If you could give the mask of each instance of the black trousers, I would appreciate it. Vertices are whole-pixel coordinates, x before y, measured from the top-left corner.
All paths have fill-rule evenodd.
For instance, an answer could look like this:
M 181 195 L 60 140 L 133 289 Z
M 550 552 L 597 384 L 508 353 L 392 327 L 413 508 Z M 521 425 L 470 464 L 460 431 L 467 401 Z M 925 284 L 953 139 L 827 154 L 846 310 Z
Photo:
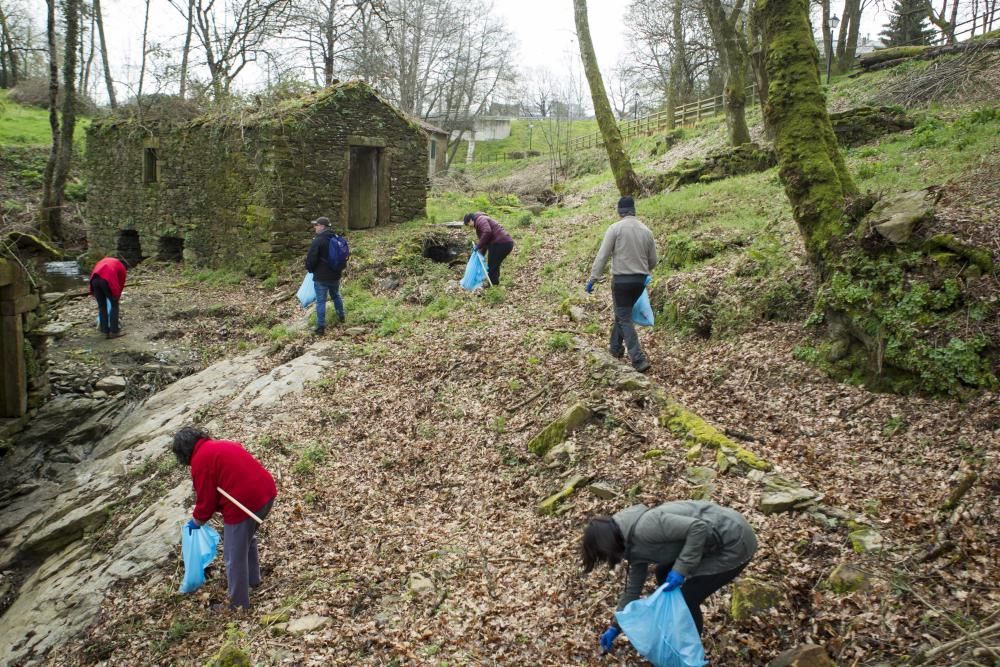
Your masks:
M 502 243 L 493 243 L 488 246 L 487 265 L 488 275 L 492 285 L 498 285 L 500 281 L 500 267 L 505 258 L 509 255 L 513 248 L 513 242 L 504 242 Z
M 749 561 L 733 569 L 718 574 L 694 576 L 687 578 L 682 585 L 680 590 L 695 622 L 699 635 L 703 635 L 703 617 L 700 607 L 701 603 L 711 595 L 736 578 L 745 568 Z M 662 585 L 665 581 L 673 563 L 656 565 L 655 572 L 657 586 Z
M 99 276 L 94 276 L 90 282 L 93 294 L 97 302 L 99 314 L 99 325 L 101 333 L 119 333 L 119 300 L 112 297 L 109 285 L 104 279 Z M 111 305 L 109 313 L 108 306 L 109 299 Z

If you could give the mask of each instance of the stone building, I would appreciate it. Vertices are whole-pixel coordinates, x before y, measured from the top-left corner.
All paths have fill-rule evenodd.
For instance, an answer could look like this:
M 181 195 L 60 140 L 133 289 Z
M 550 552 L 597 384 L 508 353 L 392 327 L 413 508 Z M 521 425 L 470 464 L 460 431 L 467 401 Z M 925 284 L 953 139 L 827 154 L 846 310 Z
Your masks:
M 420 126 L 426 133 L 428 138 L 428 176 L 432 177 L 436 174 L 446 171 L 447 167 L 446 160 L 450 132 L 434 125 L 420 118 L 413 118 L 414 122 Z
M 87 133 L 88 235 L 91 256 L 118 253 L 133 263 L 147 257 L 206 265 L 241 267 L 256 273 L 268 273 L 276 260 L 303 252 L 312 236 L 308 221 L 325 214 L 340 230 L 363 229 L 425 216 L 428 182 L 428 138 L 424 131 L 361 82 L 348 82 L 265 109 L 203 116 L 184 122 L 138 122 L 134 119 L 111 118 L 93 123 Z

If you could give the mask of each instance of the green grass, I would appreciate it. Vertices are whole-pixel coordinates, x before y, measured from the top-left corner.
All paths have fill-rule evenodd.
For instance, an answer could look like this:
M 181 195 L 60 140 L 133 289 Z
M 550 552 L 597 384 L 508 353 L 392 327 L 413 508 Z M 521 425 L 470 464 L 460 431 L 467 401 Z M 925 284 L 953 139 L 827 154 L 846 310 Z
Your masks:
M 969 111 L 954 118 L 939 110 L 933 110 L 922 117 L 911 132 L 899 133 L 883 137 L 877 144 L 858 147 L 846 151 L 847 163 L 861 189 L 879 192 L 901 192 L 943 183 L 962 174 L 979 163 L 984 155 L 996 154 L 1000 147 L 1000 107 L 992 106 Z
M 545 135 L 555 139 L 555 120 L 538 119 L 536 120 L 511 120 L 511 136 L 501 140 L 476 142 L 476 157 L 495 156 L 513 152 L 537 151 L 544 154 L 552 152 Z M 560 120 L 560 141 L 565 142 L 568 133 L 570 139 L 591 134 L 599 131 L 596 119 L 582 119 L 572 121 Z M 455 155 L 455 163 L 464 162 L 467 151 L 467 141 L 462 141 Z
M 9 100 L 6 91 L 0 91 L 0 146 L 27 146 L 50 145 L 52 141 L 48 110 L 23 106 Z M 78 116 L 74 134 L 76 149 L 82 151 L 86 129 L 91 119 Z

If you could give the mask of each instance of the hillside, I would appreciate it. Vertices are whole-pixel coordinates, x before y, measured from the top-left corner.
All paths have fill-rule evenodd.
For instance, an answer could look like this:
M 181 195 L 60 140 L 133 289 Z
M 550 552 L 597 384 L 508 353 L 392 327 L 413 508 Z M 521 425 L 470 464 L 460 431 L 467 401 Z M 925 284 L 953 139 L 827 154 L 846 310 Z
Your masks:
M 315 371 L 301 392 L 261 406 L 188 393 L 161 407 L 165 419 L 198 419 L 220 437 L 242 441 L 279 478 L 279 498 L 260 538 L 265 577 L 248 615 L 216 614 L 210 605 L 225 598 L 225 576 L 215 568 L 204 592 L 179 597 L 179 544 L 138 577 L 104 588 L 91 626 L 44 654 L 43 664 L 201 664 L 237 647 L 255 664 L 476 665 L 646 664 L 621 640 L 611 659 L 598 655 L 597 635 L 607 626 L 624 576 L 620 570 L 580 575 L 578 543 L 587 518 L 643 503 L 703 496 L 743 512 L 756 531 L 761 547 L 740 581 L 757 587 L 734 605 L 730 586 L 707 602 L 705 648 L 715 665 L 763 665 L 784 650 L 819 643 L 839 665 L 900 665 L 932 646 L 955 640 L 954 648 L 930 652 L 926 665 L 987 664 L 996 643 L 1000 403 L 996 392 L 965 392 L 959 399 L 881 394 L 830 379 L 819 367 L 817 331 L 809 326 L 812 279 L 775 169 L 640 198 L 637 213 L 655 232 L 662 260 L 653 280 L 658 324 L 640 335 L 654 366 L 645 378 L 616 363 L 604 351 L 611 304 L 606 282 L 588 297 L 582 286 L 618 196 L 600 151 L 585 151 L 571 158 L 568 180 L 554 184 L 545 159 L 457 168 L 435 185 L 426 220 L 351 234 L 352 258 L 343 293 L 349 320 L 319 341 L 306 336 L 307 319 L 291 296 L 302 277 L 298 260 L 262 284 L 222 270 L 211 273 L 143 263 L 122 301 L 129 360 L 113 342 L 94 341 L 92 303 L 72 300 L 56 308 L 58 320 L 74 325 L 52 352 L 58 363 L 138 372 L 165 344 L 208 378 L 246 367 L 282 379 Z M 847 160 L 862 189 L 889 192 L 938 186 L 942 224 L 1000 256 L 1000 115 L 998 101 L 945 96 L 910 110 L 916 126 L 846 150 Z M 165 450 L 155 413 L 140 413 L 150 429 L 81 545 L 96 572 L 98 557 L 166 515 L 170 535 L 185 521 L 191 480 Z M 500 286 L 473 297 L 457 287 L 463 266 L 436 263 L 421 256 L 426 238 L 464 248 L 472 236 L 440 225 L 481 209 L 500 219 L 516 240 Z M 723 129 L 715 119 L 684 131 L 670 148 L 666 136 L 639 139 L 630 146 L 642 173 L 652 177 L 721 146 Z M 61 622 L 58 572 L 22 565 L 6 579 L 0 611 L 13 614 L 13 591 L 41 580 L 33 623 L 52 630 Z M 592 412 L 558 456 L 542 459 L 528 451 L 531 438 L 578 402 Z M 887 89 L 900 72 L 837 80 L 830 105 L 854 106 Z M 547 515 L 538 504 L 578 477 L 604 483 L 611 499 L 581 487 Z M 765 513 L 761 502 L 794 491 L 800 511 Z M 14 652 L 40 639 L 33 633 L 9 642 Z M 830 579 L 834 570 L 860 572 L 861 581 Z M 982 276 L 984 288 L 996 291 L 996 272 Z M 538 195 L 559 201 L 542 207 Z

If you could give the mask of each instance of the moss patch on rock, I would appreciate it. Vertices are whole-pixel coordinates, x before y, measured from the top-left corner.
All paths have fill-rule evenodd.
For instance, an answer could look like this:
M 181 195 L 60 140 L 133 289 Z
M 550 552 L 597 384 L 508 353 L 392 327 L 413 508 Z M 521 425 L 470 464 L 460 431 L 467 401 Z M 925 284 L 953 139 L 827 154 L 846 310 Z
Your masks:
M 695 183 L 706 183 L 736 176 L 764 171 L 777 165 L 777 154 L 769 147 L 763 147 L 755 143 L 747 143 L 740 146 L 710 153 L 704 160 L 687 160 L 656 178 L 654 188 L 658 190 L 674 190 L 684 185 Z
M 528 442 L 528 449 L 537 456 L 542 457 L 556 445 L 562 442 L 569 432 L 583 424 L 593 416 L 592 412 L 585 404 L 577 403 L 570 408 L 561 416 L 548 425 Z
M 557 513 L 559 507 L 562 502 L 573 494 L 576 490 L 589 484 L 591 478 L 588 476 L 577 475 L 570 479 L 563 487 L 560 491 L 548 497 L 539 503 L 537 507 L 538 514 L 549 515 Z
M 901 108 L 881 106 L 877 107 L 864 106 L 829 115 L 835 133 L 840 144 L 844 146 L 858 146 L 884 135 L 911 129 L 916 125 L 913 120 L 907 116 Z
M 717 450 L 725 456 L 734 458 L 740 463 L 750 468 L 761 470 L 770 470 L 772 465 L 752 452 L 740 446 L 697 415 L 674 401 L 667 399 L 662 404 L 659 420 L 661 425 L 685 439 L 689 446 L 702 446 Z
M 780 600 L 780 591 L 774 586 L 747 577 L 739 580 L 733 585 L 730 612 L 733 620 L 744 620 L 758 613 L 775 607 Z
M 247 653 L 230 643 L 226 643 L 212 657 L 206 665 L 206 667 L 254 667 Z

